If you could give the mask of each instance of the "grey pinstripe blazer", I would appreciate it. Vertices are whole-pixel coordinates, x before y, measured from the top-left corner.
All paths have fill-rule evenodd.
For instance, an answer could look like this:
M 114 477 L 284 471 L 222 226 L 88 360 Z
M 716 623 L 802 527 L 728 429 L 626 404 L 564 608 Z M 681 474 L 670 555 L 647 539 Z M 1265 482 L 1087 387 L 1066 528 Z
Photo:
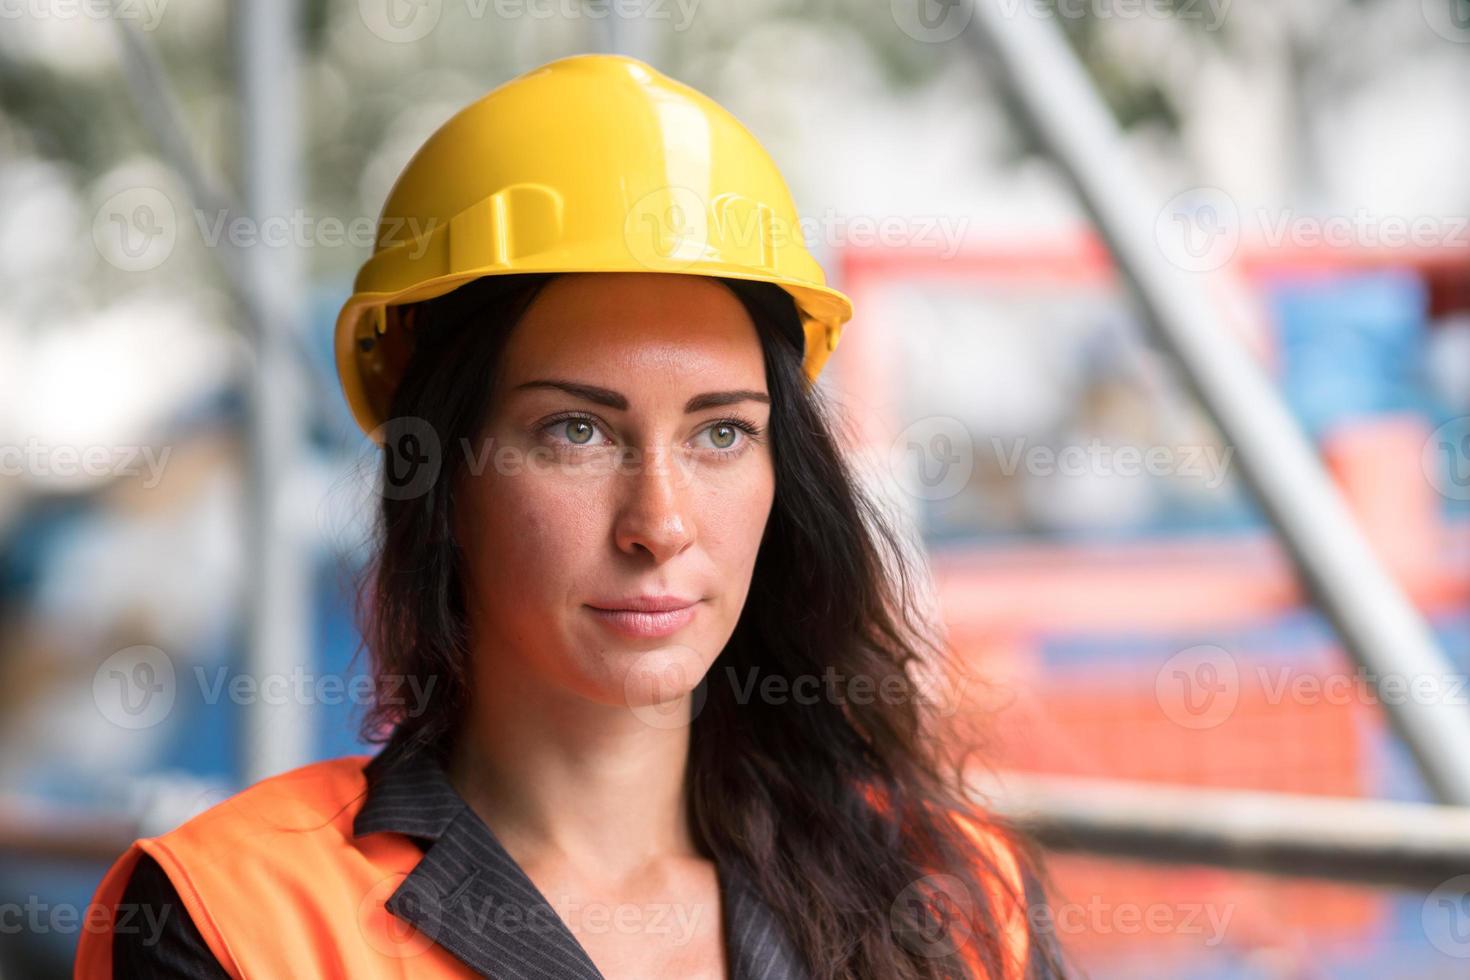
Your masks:
M 368 795 L 353 824 L 354 836 L 386 832 L 418 837 L 425 855 L 385 903 L 388 910 L 432 938 L 477 972 L 494 980 L 605 980 L 590 957 L 532 881 L 450 783 L 440 761 L 424 751 L 404 757 L 392 739 L 367 765 Z M 801 956 L 745 871 L 728 861 L 719 866 L 722 921 L 730 980 L 810 980 Z

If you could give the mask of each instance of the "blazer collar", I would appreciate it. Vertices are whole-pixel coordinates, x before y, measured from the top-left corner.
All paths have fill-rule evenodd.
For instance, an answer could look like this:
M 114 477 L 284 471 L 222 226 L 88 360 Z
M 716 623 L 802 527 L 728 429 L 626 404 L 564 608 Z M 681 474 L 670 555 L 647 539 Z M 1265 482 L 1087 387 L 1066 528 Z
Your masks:
M 442 760 L 425 751 L 408 756 L 398 751 L 397 739 L 392 739 L 367 765 L 368 794 L 353 824 L 354 836 L 387 831 L 419 838 L 425 847 L 424 857 L 386 901 L 387 910 L 439 943 L 481 975 L 498 980 L 606 980 L 566 924 L 482 820 L 457 793 L 447 777 Z M 731 980 L 810 980 L 800 954 L 747 873 L 731 860 L 718 865 L 722 920 Z

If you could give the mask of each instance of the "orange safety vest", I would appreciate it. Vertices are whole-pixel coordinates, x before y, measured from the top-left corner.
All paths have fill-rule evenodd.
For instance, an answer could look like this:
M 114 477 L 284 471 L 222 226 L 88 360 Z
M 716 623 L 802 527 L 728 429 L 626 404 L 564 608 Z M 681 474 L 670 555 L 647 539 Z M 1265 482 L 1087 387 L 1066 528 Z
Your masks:
M 385 907 L 385 902 L 426 855 L 410 836 L 395 832 L 354 836 L 353 823 L 366 798 L 368 786 L 363 769 L 372 756 L 353 755 L 313 763 L 260 781 L 163 835 L 136 840 L 109 868 L 97 889 L 83 929 L 75 963 L 75 980 L 110 980 L 112 973 L 112 927 L 118 906 L 138 859 L 147 852 L 168 876 L 211 952 L 229 976 L 241 980 L 347 976 L 353 980 L 432 980 L 479 976 L 463 960 Z M 1005 980 L 1020 980 L 1024 973 L 1028 935 L 1024 908 L 1013 907 L 1002 928 L 1012 960 Z M 1019 891 L 1021 886 L 1014 857 L 1000 842 L 980 837 L 966 820 L 966 829 L 997 858 Z

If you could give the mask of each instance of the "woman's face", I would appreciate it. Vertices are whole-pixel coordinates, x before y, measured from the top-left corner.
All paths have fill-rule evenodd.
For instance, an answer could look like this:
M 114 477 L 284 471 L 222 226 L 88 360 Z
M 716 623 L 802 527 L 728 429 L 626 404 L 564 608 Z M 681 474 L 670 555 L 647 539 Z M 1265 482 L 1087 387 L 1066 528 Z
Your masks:
M 467 457 L 469 470 L 456 496 L 457 531 L 467 562 L 466 592 L 477 642 L 478 674 L 504 684 L 508 671 L 526 672 L 515 685 L 548 685 L 602 704 L 642 706 L 672 702 L 696 686 L 731 635 L 743 606 L 774 493 L 774 472 L 767 432 L 770 412 L 762 350 L 755 327 L 738 298 L 716 280 L 678 274 L 610 273 L 559 275 L 543 288 L 509 337 L 482 434 Z M 661 613 L 614 612 L 660 597 L 686 609 Z

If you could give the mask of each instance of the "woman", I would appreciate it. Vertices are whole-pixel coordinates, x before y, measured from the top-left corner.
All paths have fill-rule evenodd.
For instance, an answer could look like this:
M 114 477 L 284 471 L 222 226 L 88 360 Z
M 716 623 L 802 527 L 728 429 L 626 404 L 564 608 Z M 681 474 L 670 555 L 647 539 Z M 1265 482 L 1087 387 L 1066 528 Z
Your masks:
M 967 801 L 932 727 L 919 675 L 940 661 L 915 611 L 898 539 L 846 469 L 813 382 L 851 311 L 801 245 L 786 186 L 755 139 L 717 104 L 630 58 L 585 55 L 542 65 L 463 110 L 426 141 L 388 197 L 377 246 L 338 322 L 338 366 L 355 419 L 385 448 L 379 549 L 363 591 L 365 631 L 379 697 L 362 726 L 381 753 L 327 760 L 262 781 L 166 835 L 134 843 L 98 887 L 98 906 L 117 910 L 108 927 L 83 936 L 77 976 L 636 978 L 922 978 L 1055 976 L 1057 953 L 1025 913 L 1040 897 L 1031 847 Z

